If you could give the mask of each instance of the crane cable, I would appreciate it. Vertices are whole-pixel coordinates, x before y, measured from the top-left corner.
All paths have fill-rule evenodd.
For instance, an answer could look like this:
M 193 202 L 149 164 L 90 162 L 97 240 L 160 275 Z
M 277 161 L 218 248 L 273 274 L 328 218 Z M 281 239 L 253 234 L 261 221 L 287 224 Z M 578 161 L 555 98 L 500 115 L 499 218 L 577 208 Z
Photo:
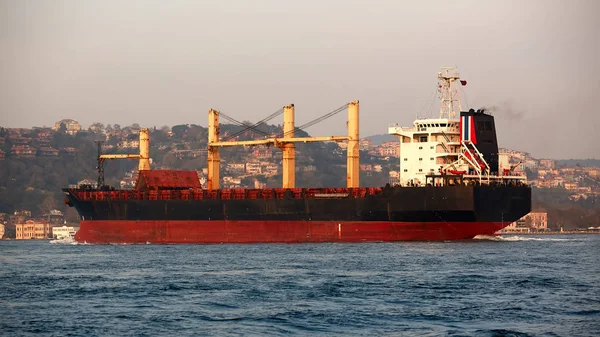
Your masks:
M 230 140 L 242 134 L 251 129 L 256 132 L 260 133 L 266 136 L 270 135 L 262 130 L 257 129 L 258 126 L 271 120 L 279 115 L 283 113 L 283 108 L 280 109 L 256 123 L 252 125 L 248 125 L 244 123 L 240 122 L 229 116 L 223 113 L 219 113 L 222 117 L 233 123 L 245 127 L 241 130 L 227 137 L 224 141 Z
M 226 141 L 234 138 L 242 134 L 251 129 L 266 136 L 270 135 L 256 128 L 258 126 L 274 118 L 283 113 L 283 108 L 282 108 L 268 116 L 262 120 L 258 122 L 253 125 L 249 126 L 223 113 L 219 113 L 223 118 L 235 124 L 246 127 L 244 129 L 229 136 L 222 141 Z M 281 132 L 277 134 L 276 138 L 284 137 L 297 131 L 302 131 L 307 128 L 317 124 L 327 119 L 332 117 L 347 108 L 348 104 L 344 104 L 336 109 L 319 117 L 308 122 L 298 127 L 294 127 L 294 131 L 284 132 L 286 133 Z
M 306 123 L 298 127 L 293 128 L 295 133 L 296 129 L 298 131 L 304 131 L 303 129 L 310 127 L 323 121 L 333 116 L 346 109 L 348 105 L 349 104 L 344 104 L 338 108 L 313 120 Z M 278 134 L 278 137 L 284 137 L 294 132 L 290 131 L 289 132 L 283 133 Z

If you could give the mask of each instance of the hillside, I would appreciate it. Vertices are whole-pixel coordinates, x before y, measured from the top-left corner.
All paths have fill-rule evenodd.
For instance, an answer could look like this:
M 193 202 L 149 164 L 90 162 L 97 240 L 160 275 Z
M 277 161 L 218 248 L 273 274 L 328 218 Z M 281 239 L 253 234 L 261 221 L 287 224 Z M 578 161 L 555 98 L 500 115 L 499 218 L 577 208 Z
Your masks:
M 376 146 L 389 141 L 398 141 L 398 138 L 395 136 L 387 134 L 377 134 L 375 135 L 369 136 L 364 138 L 371 140 L 372 144 Z

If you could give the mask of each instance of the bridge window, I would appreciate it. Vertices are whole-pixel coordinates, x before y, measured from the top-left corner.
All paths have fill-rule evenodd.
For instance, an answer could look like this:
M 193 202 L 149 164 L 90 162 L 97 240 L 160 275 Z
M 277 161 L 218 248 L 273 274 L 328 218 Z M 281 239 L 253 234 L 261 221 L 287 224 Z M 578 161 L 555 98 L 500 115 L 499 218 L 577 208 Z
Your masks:
M 430 160 L 434 160 L 433 156 L 432 158 L 431 156 Z
M 419 161 L 422 161 L 424 159 L 420 158 L 419 157 Z
M 404 161 L 407 161 L 407 158 L 404 158 Z
M 407 172 L 409 170 L 405 169 L 404 168 L 404 172 Z
M 421 136 L 420 138 L 420 142 L 427 142 L 427 138 L 429 137 L 426 136 Z
M 419 172 L 422 172 L 422 169 L 419 169 Z

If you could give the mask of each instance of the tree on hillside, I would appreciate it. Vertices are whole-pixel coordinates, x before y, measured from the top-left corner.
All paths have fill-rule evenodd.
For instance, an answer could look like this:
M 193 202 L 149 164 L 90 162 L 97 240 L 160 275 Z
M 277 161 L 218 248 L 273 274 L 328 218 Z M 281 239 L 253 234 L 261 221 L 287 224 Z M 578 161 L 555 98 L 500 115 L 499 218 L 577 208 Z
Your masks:
M 105 126 L 101 123 L 100 122 L 96 122 L 92 124 L 91 124 L 89 128 L 87 129 L 91 132 L 96 133 L 104 133 Z
M 38 207 L 41 213 L 43 214 L 48 213 L 52 210 L 58 208 L 58 204 L 54 195 L 55 194 L 48 194 L 43 200 L 43 201 Z
M 171 128 L 169 126 L 165 125 L 161 127 L 160 126 L 159 130 L 164 133 L 167 134 L 170 132 L 171 132 Z
M 173 126 L 171 130 L 176 138 L 182 139 L 189 128 L 188 125 L 184 124 L 180 125 L 177 125 Z

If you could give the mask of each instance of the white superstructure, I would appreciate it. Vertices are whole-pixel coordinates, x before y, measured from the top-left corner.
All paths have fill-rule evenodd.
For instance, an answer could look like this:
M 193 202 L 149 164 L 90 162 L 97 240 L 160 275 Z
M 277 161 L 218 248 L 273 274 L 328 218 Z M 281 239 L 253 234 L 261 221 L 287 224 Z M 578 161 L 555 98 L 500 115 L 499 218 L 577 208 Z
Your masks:
M 400 159 L 399 184 L 403 186 L 440 186 L 457 184 L 522 183 L 526 181 L 526 176 L 515 174 L 514 167 L 500 170 L 498 163 L 498 149 L 495 129 L 494 118 L 482 109 L 476 111 L 471 109 L 462 113 L 458 91 L 459 85 L 466 85 L 466 81 L 461 80 L 456 67 L 444 67 L 438 74 L 438 88 L 440 100 L 440 118 L 419 119 L 415 120 L 412 127 L 403 127 L 396 124 L 389 127 L 388 133 L 397 136 L 400 141 Z
M 425 185 L 425 175 L 439 173 L 440 169 L 457 161 L 459 157 L 461 145 L 460 121 L 457 117 L 460 113 L 461 107 L 458 92 L 460 77 L 455 67 L 445 67 L 438 74 L 438 89 L 440 97 L 440 117 L 436 119 L 419 119 L 415 120 L 412 127 L 401 127 L 396 124 L 389 127 L 388 133 L 397 136 L 400 141 L 400 185 Z

